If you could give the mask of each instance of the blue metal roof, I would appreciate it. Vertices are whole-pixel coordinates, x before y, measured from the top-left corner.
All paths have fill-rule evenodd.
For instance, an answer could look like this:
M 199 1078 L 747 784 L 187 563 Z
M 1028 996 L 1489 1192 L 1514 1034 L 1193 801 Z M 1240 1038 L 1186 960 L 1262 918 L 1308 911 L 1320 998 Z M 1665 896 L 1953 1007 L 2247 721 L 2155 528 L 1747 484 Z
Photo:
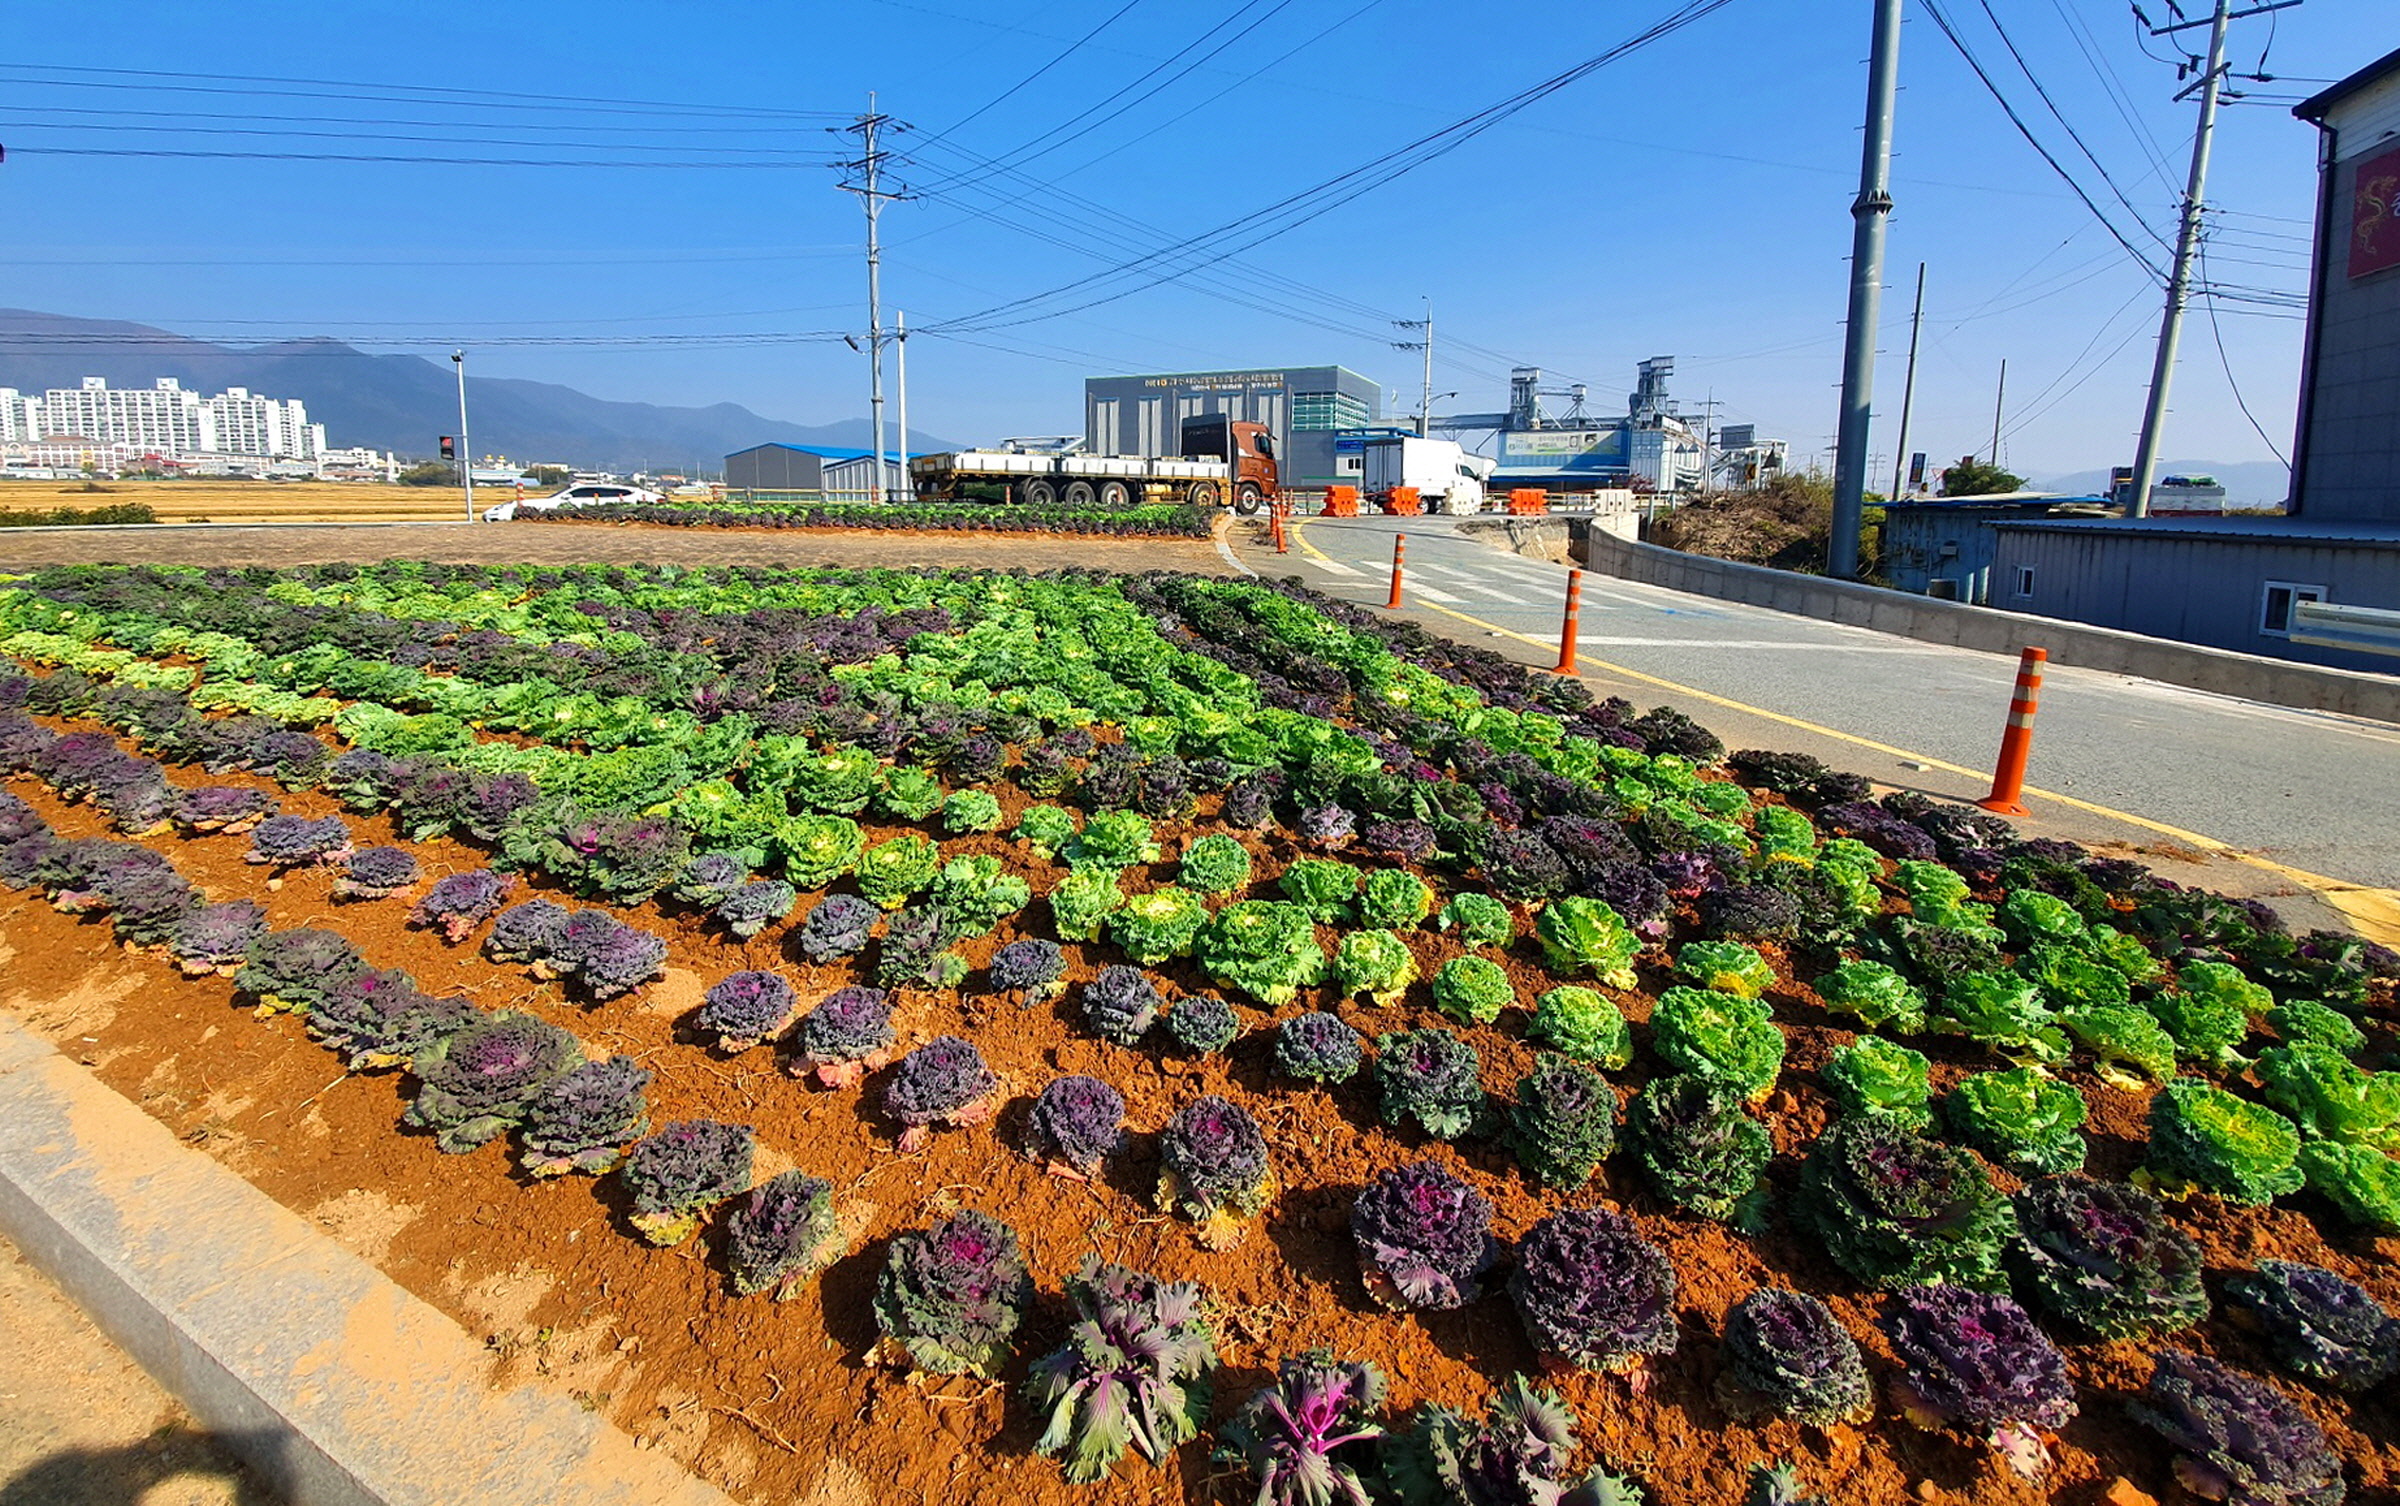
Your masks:
M 1973 496 L 1906 499 L 1869 504 L 1882 507 L 1887 511 L 1903 510 L 1954 511 L 2025 508 L 2047 508 L 2062 505 L 2110 505 L 2111 499 L 2104 496 L 2021 492 Z
M 1994 520 L 1993 526 L 2000 529 L 2088 532 L 2151 537 L 2218 539 L 2227 541 L 2296 544 L 2329 544 L 2400 549 L 2400 523 L 2339 520 L 2316 521 L 2294 516 L 2153 516 L 2145 518 L 2039 518 Z
M 762 449 L 773 448 L 809 454 L 822 460 L 839 461 L 872 458 L 875 452 L 867 449 L 781 442 L 767 442 L 732 453 L 743 454 Z M 914 456 L 895 449 L 886 451 L 886 461 L 904 461 Z

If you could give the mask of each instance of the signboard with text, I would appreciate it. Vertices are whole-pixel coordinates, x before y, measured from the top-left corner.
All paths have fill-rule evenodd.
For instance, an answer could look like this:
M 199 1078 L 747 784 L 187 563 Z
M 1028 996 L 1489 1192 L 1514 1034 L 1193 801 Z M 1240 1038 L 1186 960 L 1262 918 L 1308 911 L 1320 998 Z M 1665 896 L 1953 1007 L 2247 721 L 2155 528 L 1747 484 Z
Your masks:
M 2348 266 L 2348 277 L 2355 279 L 2400 265 L 2400 148 L 2360 163 L 2355 180 Z

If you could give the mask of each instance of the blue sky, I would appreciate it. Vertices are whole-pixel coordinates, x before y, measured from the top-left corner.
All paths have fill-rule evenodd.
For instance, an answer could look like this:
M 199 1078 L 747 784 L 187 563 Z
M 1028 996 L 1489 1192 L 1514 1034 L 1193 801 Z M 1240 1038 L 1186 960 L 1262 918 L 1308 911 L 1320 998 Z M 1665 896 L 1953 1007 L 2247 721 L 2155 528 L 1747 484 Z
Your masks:
M 1642 357 L 1676 356 L 1675 394 L 1821 458 L 1833 432 L 1870 5 L 1734 0 L 1341 205 L 1310 199 L 1254 223 L 1285 232 L 1180 280 L 1133 273 L 1074 294 L 1009 306 L 1263 211 L 1602 54 L 1679 10 L 1683 0 L 1621 0 L 1500 15 L 1429 0 L 851 0 L 844 4 L 158 4 L 121 0 L 104 35 L 72 7 L 20 8 L 0 76 L 1 302 L 242 342 L 327 333 L 373 349 L 471 350 L 476 372 L 560 381 L 611 398 L 743 405 L 809 424 L 865 413 L 866 363 L 837 338 L 865 328 L 862 212 L 828 163 L 857 144 L 832 129 L 876 99 L 897 121 L 895 179 L 917 195 L 885 209 L 884 307 L 909 313 L 912 424 L 963 441 L 1079 428 L 1084 375 L 1338 361 L 1386 383 L 1395 410 L 1417 406 L 1418 365 L 1388 321 L 1435 314 L 1439 409 L 1499 408 L 1511 364 L 1534 364 L 1615 412 Z M 2004 462 L 2037 474 L 2131 461 L 2161 299 L 2146 275 L 2021 136 L 1916 0 L 1906 25 L 1875 447 L 1889 470 L 1916 263 L 1930 264 L 1912 446 L 1943 460 L 1989 444 L 1998 365 L 2009 362 Z M 2235 66 L 2278 76 L 2221 116 L 2211 188 L 2211 273 L 2240 296 L 2188 325 L 2165 453 L 2228 462 L 2289 450 L 2301 324 L 2284 296 L 2304 290 L 2316 136 L 2286 105 L 2400 44 L 2390 0 L 2314 0 L 2236 27 Z M 2143 51 L 2121 0 L 1938 0 L 2018 112 L 2143 255 L 2164 263 L 2193 126 L 2166 43 Z M 314 155 L 485 159 L 475 164 L 299 160 Z

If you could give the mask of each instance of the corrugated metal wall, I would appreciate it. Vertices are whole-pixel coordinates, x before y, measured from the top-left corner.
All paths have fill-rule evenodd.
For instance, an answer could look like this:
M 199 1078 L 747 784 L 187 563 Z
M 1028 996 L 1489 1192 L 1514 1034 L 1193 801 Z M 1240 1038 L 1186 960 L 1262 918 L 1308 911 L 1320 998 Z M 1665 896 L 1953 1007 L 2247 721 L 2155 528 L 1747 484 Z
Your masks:
M 2354 280 L 2347 275 L 2347 241 L 2359 169 L 2365 158 L 2390 150 L 2393 140 L 2385 137 L 2335 166 L 2333 188 L 2333 243 L 2319 248 L 2321 297 L 2298 512 L 2313 520 L 2400 520 L 2400 267 L 2374 272 Z M 2354 143 L 2346 132 L 2340 147 L 2348 154 Z
M 822 488 L 822 461 L 813 454 L 777 444 L 768 444 L 727 455 L 724 462 L 726 488 L 735 491 L 813 491 Z

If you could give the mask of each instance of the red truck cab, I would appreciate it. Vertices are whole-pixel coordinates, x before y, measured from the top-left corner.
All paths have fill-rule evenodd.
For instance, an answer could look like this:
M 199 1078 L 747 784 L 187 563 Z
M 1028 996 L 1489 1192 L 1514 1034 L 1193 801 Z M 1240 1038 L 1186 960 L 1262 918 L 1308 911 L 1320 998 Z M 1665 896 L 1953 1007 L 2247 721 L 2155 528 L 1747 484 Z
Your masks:
M 1228 461 L 1231 484 L 1230 500 L 1236 511 L 1246 515 L 1257 513 L 1267 500 L 1280 493 L 1279 467 L 1271 433 L 1265 425 L 1247 421 L 1233 421 L 1220 414 L 1185 419 L 1181 429 L 1182 458 Z

